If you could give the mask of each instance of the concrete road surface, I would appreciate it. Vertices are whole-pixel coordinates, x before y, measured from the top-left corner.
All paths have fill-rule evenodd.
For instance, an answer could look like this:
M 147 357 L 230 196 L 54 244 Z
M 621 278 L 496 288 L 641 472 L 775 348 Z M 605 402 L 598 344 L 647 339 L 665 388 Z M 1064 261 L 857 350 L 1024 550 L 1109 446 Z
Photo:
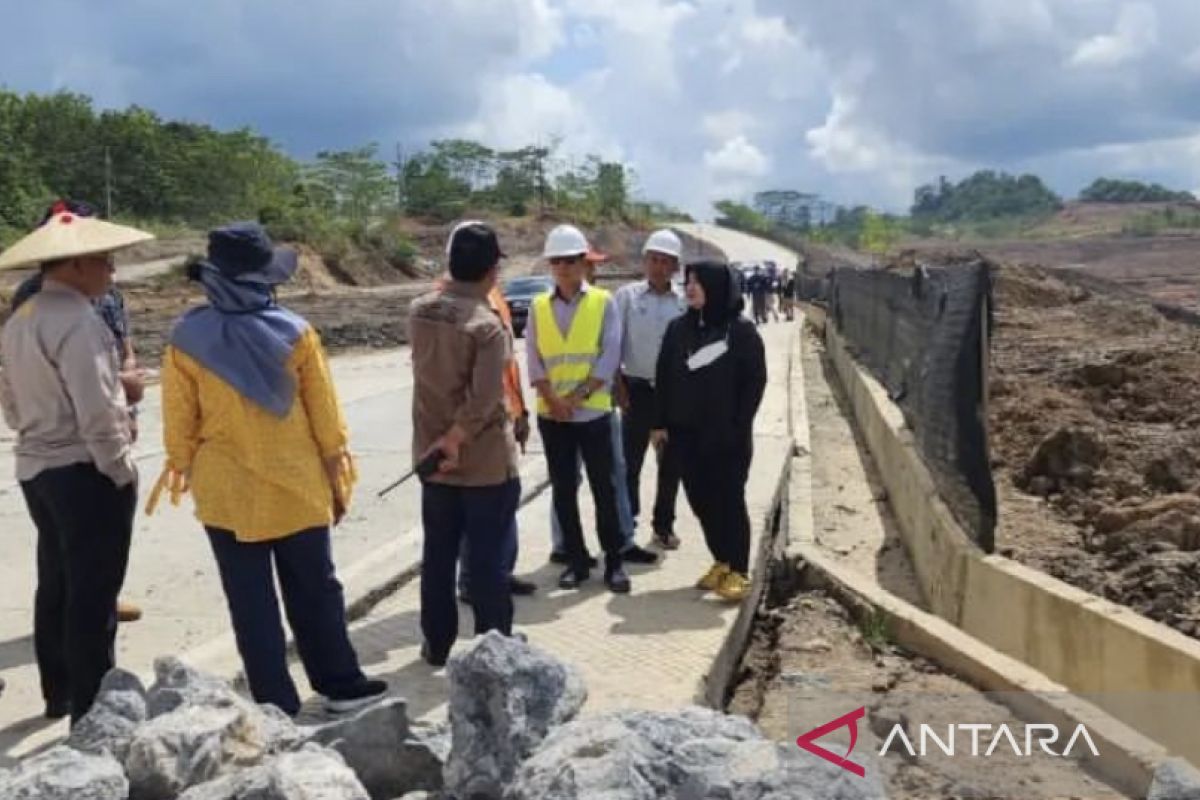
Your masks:
M 348 356 L 334 360 L 334 376 L 351 429 L 354 451 L 358 454 L 361 479 L 354 508 L 334 537 L 335 556 L 340 567 L 348 568 L 409 534 L 419 519 L 417 485 L 411 481 L 381 501 L 374 494 L 406 470 L 410 462 L 412 380 L 407 349 L 378 354 Z M 178 509 L 164 503 L 151 519 L 139 510 L 124 597 L 144 607 L 144 620 L 122 627 L 118 640 L 118 663 L 143 672 L 157 655 L 186 652 L 229 632 L 228 618 L 208 542 L 192 513 L 190 497 Z M 35 535 L 13 474 L 12 431 L 0 431 L 0 523 L 5 557 L 0 562 L 0 672 L 8 685 L 0 699 L 0 765 L 27 736 L 44 727 L 38 717 L 42 709 L 30 634 L 35 577 Z M 137 446 L 142 503 L 162 468 L 160 397 L 157 387 L 150 388 L 139 419 L 143 437 Z
M 782 269 L 790 271 L 795 269 L 800 261 L 797 253 L 780 245 L 746 234 L 714 225 L 704 224 L 673 224 L 672 228 L 702 241 L 710 243 L 724 252 L 730 262 L 745 262 L 769 260 L 773 261 Z M 704 255 L 702 253 L 688 255 Z

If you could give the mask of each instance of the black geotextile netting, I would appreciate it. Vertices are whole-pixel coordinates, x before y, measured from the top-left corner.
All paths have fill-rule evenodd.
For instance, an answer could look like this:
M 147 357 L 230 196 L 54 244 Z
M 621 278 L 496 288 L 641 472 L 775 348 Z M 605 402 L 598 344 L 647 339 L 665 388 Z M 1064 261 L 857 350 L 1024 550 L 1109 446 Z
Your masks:
M 844 268 L 835 269 L 827 287 L 830 317 L 856 357 L 882 384 L 901 409 L 946 504 L 976 542 L 985 552 L 993 552 L 997 505 L 987 438 L 985 396 L 986 351 L 991 329 L 992 274 L 990 266 L 983 260 L 948 266 L 919 266 L 908 274 L 884 270 Z

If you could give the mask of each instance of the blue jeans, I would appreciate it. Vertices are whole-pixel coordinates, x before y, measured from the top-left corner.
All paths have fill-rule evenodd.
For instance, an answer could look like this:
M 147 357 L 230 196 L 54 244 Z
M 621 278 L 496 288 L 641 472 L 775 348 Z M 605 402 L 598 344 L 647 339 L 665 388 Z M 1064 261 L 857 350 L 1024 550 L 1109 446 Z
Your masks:
M 455 582 L 462 542 L 468 542 L 471 586 L 476 635 L 495 630 L 511 636 L 513 609 L 509 582 L 510 568 L 508 557 L 516 548 L 510 540 L 516 529 L 514 521 L 520 496 L 520 481 L 515 478 L 501 484 L 482 487 L 461 487 L 429 482 L 422 486 L 422 514 L 424 537 L 421 571 L 421 628 L 430 651 L 436 658 L 448 655 L 458 635 L 458 606 L 455 594 Z
M 624 456 L 622 421 L 619 413 L 615 412 L 610 415 L 613 452 L 613 470 L 612 474 L 616 496 L 619 525 L 623 543 L 622 550 L 628 550 L 634 543 L 635 525 L 626 478 L 626 466 Z M 551 518 L 552 550 L 557 553 L 564 552 L 563 535 L 557 516 L 551 506 Z M 577 462 L 577 485 L 581 485 L 583 461 L 581 455 Z

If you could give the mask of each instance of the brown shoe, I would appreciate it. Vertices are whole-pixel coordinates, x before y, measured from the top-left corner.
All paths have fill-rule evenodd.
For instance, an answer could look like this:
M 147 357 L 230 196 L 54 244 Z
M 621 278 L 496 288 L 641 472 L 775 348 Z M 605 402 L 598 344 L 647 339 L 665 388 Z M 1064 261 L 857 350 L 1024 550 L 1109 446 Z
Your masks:
M 142 610 L 137 606 L 127 602 L 119 600 L 117 604 L 117 611 L 118 621 L 123 623 L 134 622 L 140 620 L 143 614 Z

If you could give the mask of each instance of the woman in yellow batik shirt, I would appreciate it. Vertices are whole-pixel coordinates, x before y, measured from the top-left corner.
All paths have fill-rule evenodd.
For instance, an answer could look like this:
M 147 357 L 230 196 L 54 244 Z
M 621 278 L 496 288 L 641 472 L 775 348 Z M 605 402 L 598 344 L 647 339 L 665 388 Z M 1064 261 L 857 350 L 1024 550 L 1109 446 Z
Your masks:
M 203 286 L 209 302 L 187 313 L 173 329 L 162 367 L 166 469 L 150 501 L 150 512 L 164 487 L 175 502 L 190 489 L 214 553 L 252 695 L 257 702 L 273 704 L 292 716 L 300 710 L 300 698 L 287 669 L 286 642 L 274 586 L 277 574 L 284 606 L 308 680 L 332 712 L 351 710 L 385 695 L 386 683 L 365 677 L 348 637 L 343 592 L 332 561 L 330 530 L 345 514 L 355 476 L 347 433 L 318 334 L 304 319 L 276 304 L 274 287 L 290 279 L 298 264 L 294 251 L 275 247 L 258 223 L 236 223 L 209 233 L 208 258 L 189 267 L 189 277 Z

